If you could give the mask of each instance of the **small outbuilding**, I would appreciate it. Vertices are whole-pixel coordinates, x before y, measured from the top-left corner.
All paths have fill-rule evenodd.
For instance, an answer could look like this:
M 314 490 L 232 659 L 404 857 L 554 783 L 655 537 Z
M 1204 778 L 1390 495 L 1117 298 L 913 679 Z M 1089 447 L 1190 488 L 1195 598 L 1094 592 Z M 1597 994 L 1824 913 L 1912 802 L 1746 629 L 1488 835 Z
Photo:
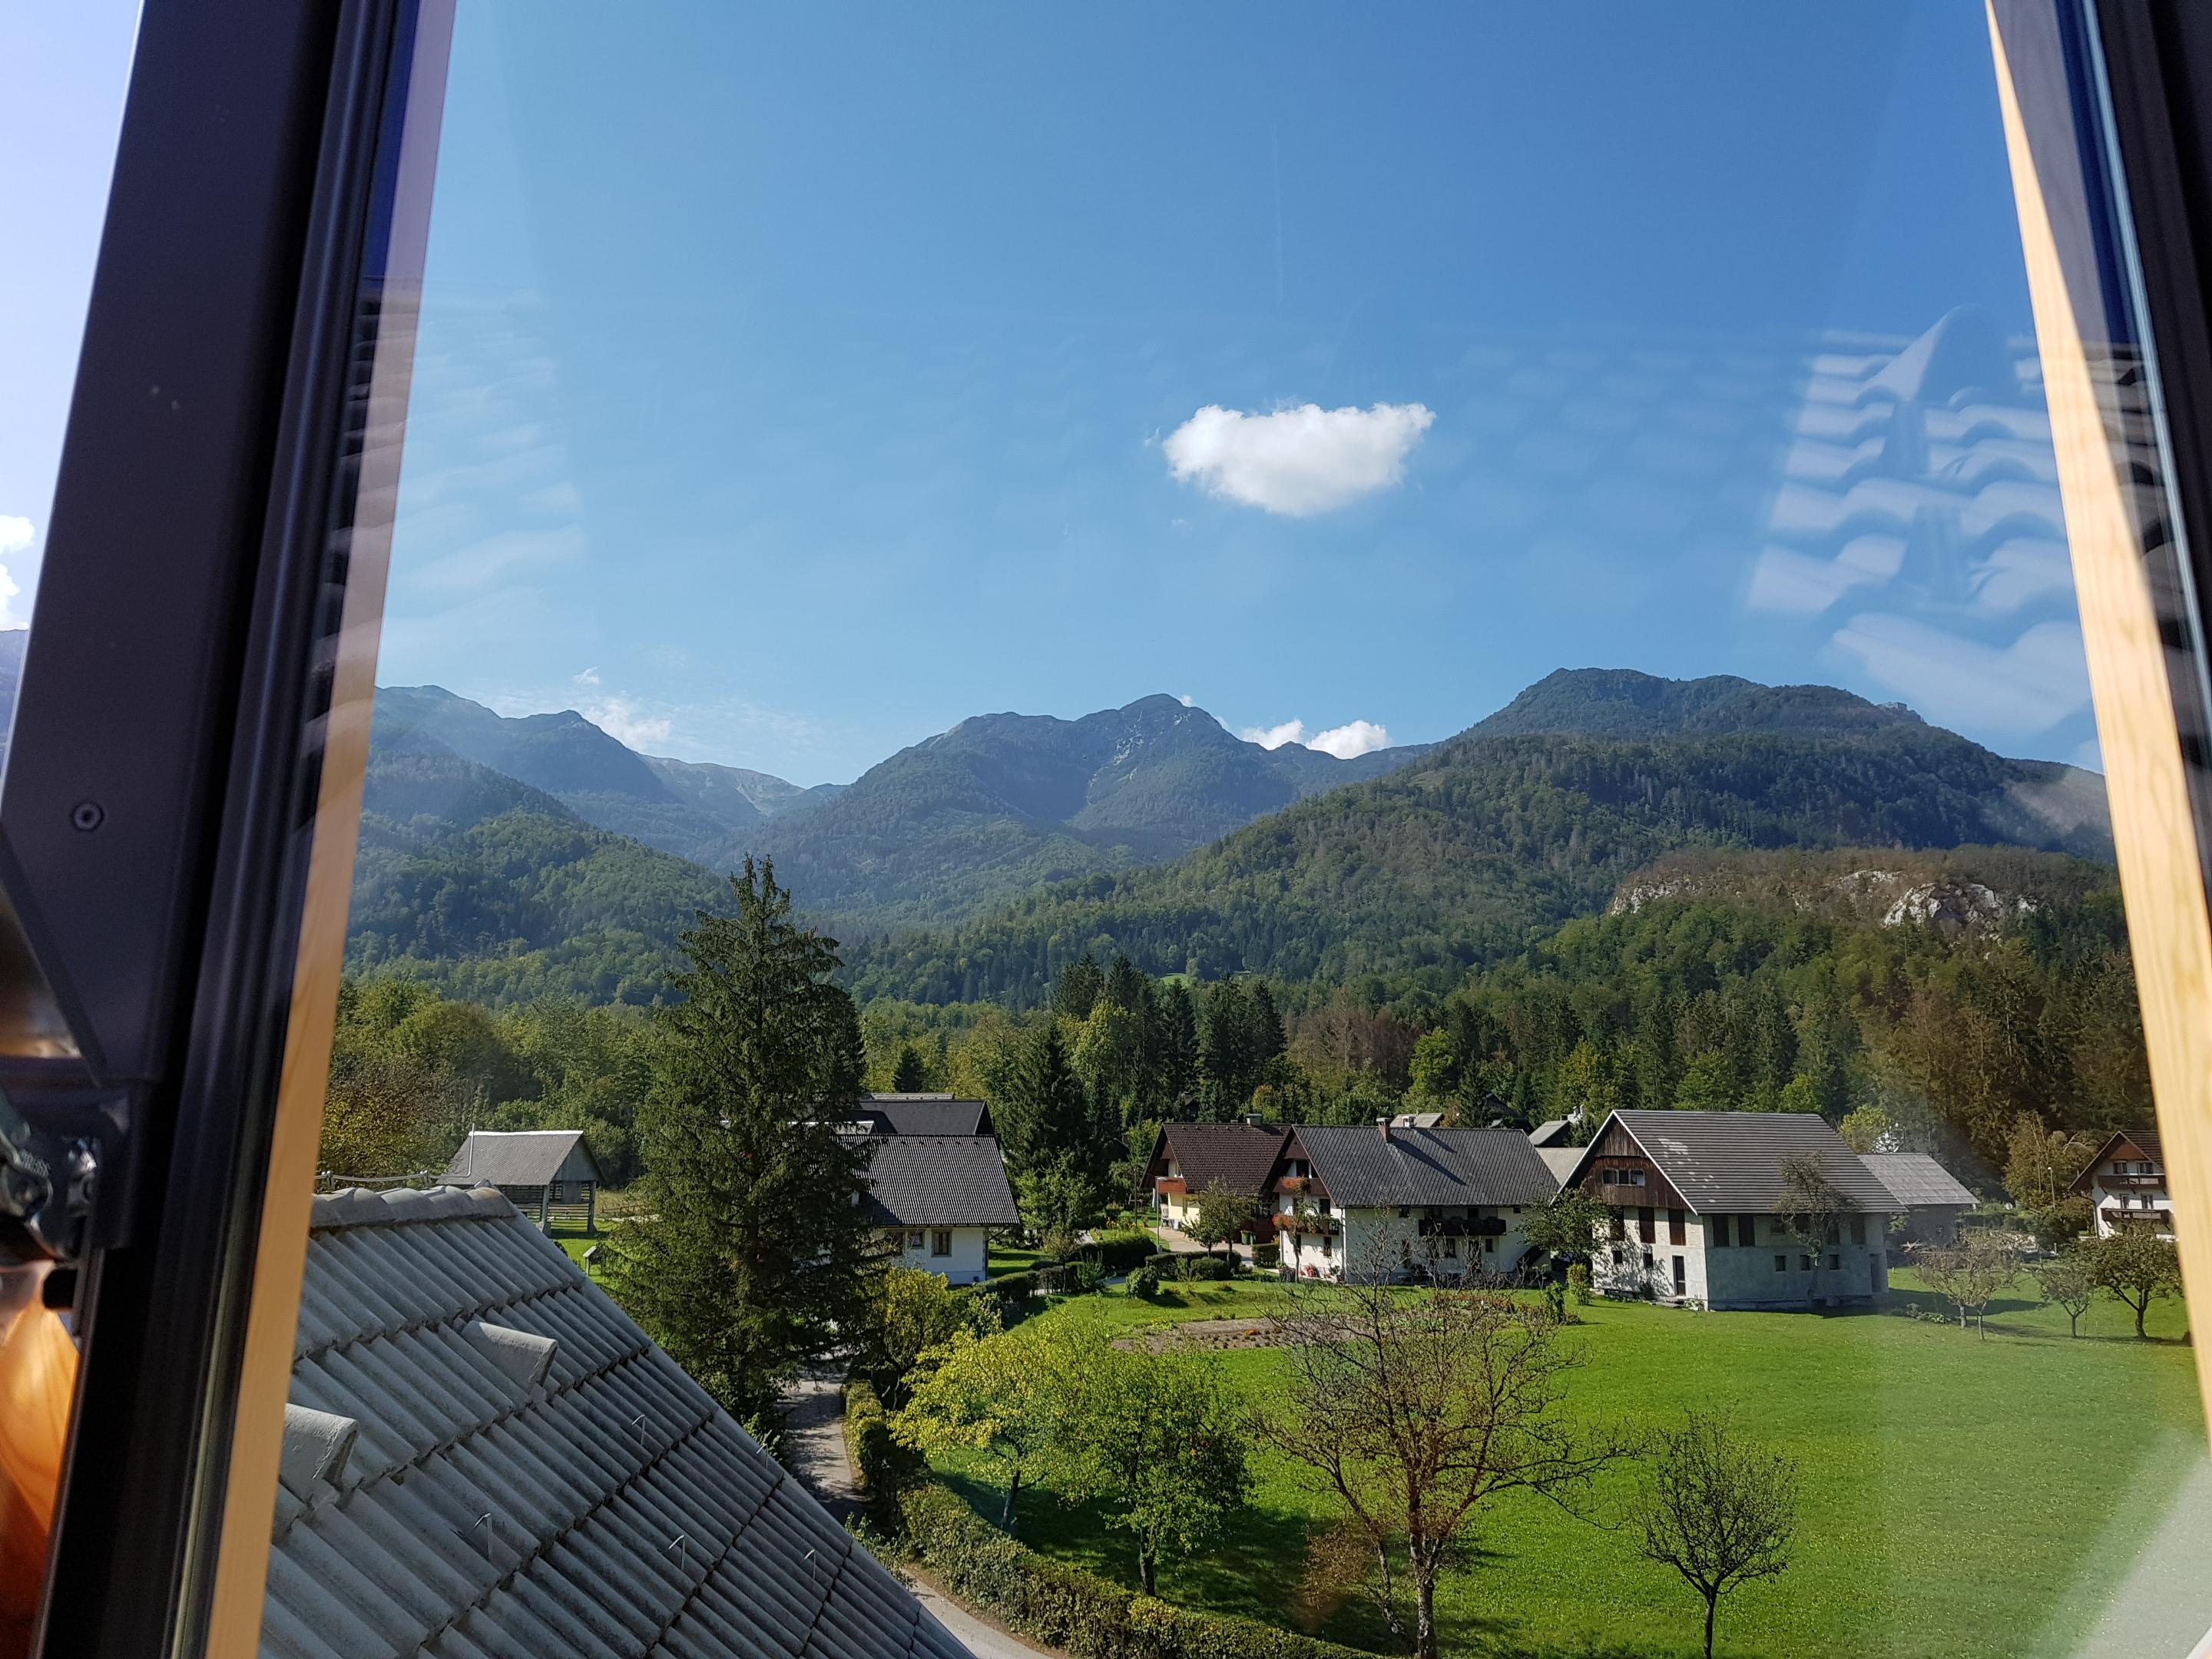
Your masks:
M 453 1157 L 441 1180 L 447 1186 L 495 1188 L 544 1231 L 558 1211 L 565 1220 L 580 1217 L 588 1231 L 596 1231 L 596 1192 L 604 1179 L 580 1130 L 544 1130 L 520 1132 L 472 1131 Z
M 1899 1211 L 1907 1218 L 1905 1242 L 1948 1244 L 1956 1240 L 1963 1216 L 1974 1206 L 1974 1196 L 1931 1156 L 1917 1152 L 1861 1153 L 1861 1160 L 1896 1200 Z

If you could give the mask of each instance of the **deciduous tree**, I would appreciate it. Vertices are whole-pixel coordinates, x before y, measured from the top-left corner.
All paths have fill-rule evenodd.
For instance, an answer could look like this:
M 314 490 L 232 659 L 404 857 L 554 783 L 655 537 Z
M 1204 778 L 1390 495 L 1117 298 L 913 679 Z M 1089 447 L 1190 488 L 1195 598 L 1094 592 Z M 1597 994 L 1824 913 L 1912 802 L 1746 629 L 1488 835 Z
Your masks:
M 1955 1246 L 1921 1252 L 1914 1262 L 1924 1281 L 1958 1308 L 1960 1327 L 1964 1330 L 1969 1311 L 1973 1312 L 1980 1335 L 1986 1340 L 1986 1306 L 1999 1292 L 2018 1281 L 2021 1257 L 2012 1244 L 1990 1229 L 1972 1230 Z
M 1189 1237 L 1210 1250 L 1215 1245 L 1232 1242 L 1250 1227 L 1259 1208 L 1253 1196 L 1231 1188 L 1226 1182 L 1218 1178 L 1207 1183 L 1197 1195 L 1195 1217 L 1188 1228 Z
M 926 1454 L 956 1446 L 984 1451 L 1005 1467 L 1009 1480 L 1000 1522 L 1011 1531 L 1017 1525 L 1018 1498 L 1025 1482 L 1033 1481 L 1052 1464 L 1066 1412 L 1068 1377 L 1085 1369 L 1103 1345 L 1102 1334 L 1082 1321 L 1035 1320 L 1006 1332 L 981 1335 L 967 1329 L 957 1330 L 942 1349 L 934 1350 L 906 1406 L 892 1419 L 893 1433 L 902 1443 Z
M 1627 1449 L 1615 1438 L 1577 1432 L 1561 1411 L 1565 1379 L 1578 1360 L 1558 1343 L 1555 1322 L 1541 1310 L 1493 1295 L 1447 1288 L 1410 1297 L 1382 1284 L 1395 1264 L 1381 1261 L 1342 1287 L 1301 1291 L 1281 1329 L 1288 1385 L 1280 1407 L 1263 1419 L 1262 1437 L 1336 1500 L 1364 1534 L 1380 1565 L 1401 1552 L 1414 1593 L 1416 1659 L 1437 1659 L 1436 1581 L 1453 1544 L 1483 1506 L 1511 1490 L 1534 1491 L 1563 1500 Z
M 1793 1460 L 1741 1439 L 1727 1415 L 1690 1411 L 1680 1428 L 1660 1432 L 1650 1450 L 1638 1506 L 1641 1554 L 1674 1569 L 1705 1601 L 1704 1650 L 1711 1659 L 1717 1606 L 1724 1595 L 1752 1580 L 1778 1575 L 1787 1568 L 1796 1528 L 1798 1471 Z
M 2171 1242 L 2159 1238 L 2148 1225 L 2122 1224 L 2116 1231 L 2088 1246 L 2088 1255 L 2098 1285 L 2112 1291 L 2134 1311 L 2136 1338 L 2145 1338 L 2145 1320 L 2148 1305 L 2160 1297 L 2180 1293 L 2181 1280 L 2177 1247 Z
M 1841 1217 L 1850 1206 L 1843 1194 L 1828 1181 L 1819 1158 L 1807 1156 L 1785 1158 L 1781 1166 L 1784 1191 L 1775 1210 L 1776 1219 L 1799 1242 L 1812 1261 L 1813 1269 L 1808 1283 L 1808 1300 L 1817 1297 L 1827 1252 L 1838 1239 Z
M 1059 1436 L 1054 1484 L 1067 1502 L 1097 1501 L 1106 1509 L 1108 1526 L 1130 1534 L 1136 1546 L 1139 1581 L 1146 1595 L 1157 1595 L 1158 1565 L 1165 1556 L 1196 1554 L 1220 1537 L 1251 1492 L 1248 1415 L 1214 1365 L 1199 1355 L 1140 1347 L 1125 1349 L 1101 1342 L 1068 1374 Z
M 2078 1322 L 2094 1301 L 2099 1285 L 2095 1268 L 2087 1253 L 2077 1249 L 2064 1253 L 2038 1267 L 2036 1277 L 2044 1301 L 2061 1308 L 2069 1315 L 2069 1335 L 2078 1336 Z

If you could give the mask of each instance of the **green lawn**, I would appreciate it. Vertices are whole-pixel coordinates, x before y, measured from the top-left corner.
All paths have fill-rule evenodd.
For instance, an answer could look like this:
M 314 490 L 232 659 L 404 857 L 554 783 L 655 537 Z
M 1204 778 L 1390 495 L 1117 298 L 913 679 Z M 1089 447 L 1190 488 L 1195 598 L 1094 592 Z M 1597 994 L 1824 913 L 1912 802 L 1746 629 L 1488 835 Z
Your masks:
M 2107 1300 L 2084 1319 L 2082 1340 L 2068 1340 L 2064 1316 L 2021 1298 L 1997 1304 L 1986 1342 L 1956 1327 L 1881 1313 L 1711 1314 L 1600 1302 L 1565 1338 L 1588 1361 L 1570 1380 L 1570 1409 L 1588 1419 L 1668 1422 L 1688 1407 L 1733 1406 L 1740 1425 L 1800 1459 L 1802 1480 L 1796 1562 L 1782 1579 L 1748 1588 L 1723 1604 L 1718 1650 L 1735 1656 L 2057 1656 L 2072 1652 L 2203 1450 L 2202 1421 L 2179 1304 L 2154 1310 L 2152 1342 L 2136 1342 L 2127 1311 Z M 1626 1534 L 1597 1528 L 1525 1493 L 1504 1499 L 1479 1525 L 1472 1562 L 1453 1572 L 1439 1594 L 1447 1653 L 1623 1659 L 1697 1654 L 1701 1604 L 1669 1571 L 1638 1559 Z M 1293 1623 L 1308 1517 L 1327 1511 L 1285 1466 L 1264 1462 L 1255 1510 L 1231 1543 L 1162 1574 L 1170 1599 Z M 1125 1538 L 1041 1495 L 1023 1511 L 1023 1534 L 1039 1547 L 1133 1583 Z M 1259 1311 L 1264 1285 L 1177 1285 L 1187 1304 L 1170 1310 L 1112 1294 L 1095 1300 L 1099 1310 L 1129 1323 Z M 1280 1389 L 1280 1356 L 1253 1350 L 1213 1359 L 1261 1406 Z M 1323 1634 L 1381 1649 L 1380 1625 L 1356 1608 L 1326 1620 Z M 945 1470 L 994 1516 L 998 1509 L 973 1465 Z M 1894 1301 L 1935 1300 L 1902 1273 Z
M 587 1234 L 582 1227 L 570 1224 L 555 1224 L 550 1235 L 580 1268 L 585 1266 L 583 1257 L 585 1251 L 605 1237 L 607 1228 L 603 1219 L 597 1236 Z
M 992 1276 L 1027 1271 L 1040 1265 L 1055 1262 L 1058 1258 L 1047 1256 L 1042 1252 L 1011 1247 L 993 1237 L 988 1243 L 988 1272 Z

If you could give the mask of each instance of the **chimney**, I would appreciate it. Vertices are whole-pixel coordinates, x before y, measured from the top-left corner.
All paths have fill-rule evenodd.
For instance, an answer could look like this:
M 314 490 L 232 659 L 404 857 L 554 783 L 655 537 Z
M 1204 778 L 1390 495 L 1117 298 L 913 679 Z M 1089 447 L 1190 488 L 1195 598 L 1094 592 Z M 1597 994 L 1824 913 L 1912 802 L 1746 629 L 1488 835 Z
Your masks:
M 1244 1114 L 1243 1122 L 1251 1127 L 1263 1127 L 1265 1120 L 1263 1115 L 1256 1113 Z
M 1386 1141 L 1391 1139 L 1391 1119 L 1387 1115 L 1376 1118 L 1376 1125 L 1382 1138 Z

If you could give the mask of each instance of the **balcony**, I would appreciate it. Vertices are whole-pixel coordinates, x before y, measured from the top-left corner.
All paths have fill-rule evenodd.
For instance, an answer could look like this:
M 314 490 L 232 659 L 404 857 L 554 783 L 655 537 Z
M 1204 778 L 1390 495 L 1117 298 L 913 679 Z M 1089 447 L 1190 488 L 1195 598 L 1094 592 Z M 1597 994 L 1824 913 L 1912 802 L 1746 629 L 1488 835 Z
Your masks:
M 2108 1190 L 2121 1191 L 2162 1190 L 2166 1188 L 2166 1177 L 2161 1174 L 2116 1174 L 2106 1172 L 2098 1176 L 2098 1183 Z
M 1296 1176 L 1285 1176 L 1277 1182 L 1276 1185 L 1279 1191 L 1287 1194 L 1301 1194 L 1308 1189 L 1309 1177 Z

